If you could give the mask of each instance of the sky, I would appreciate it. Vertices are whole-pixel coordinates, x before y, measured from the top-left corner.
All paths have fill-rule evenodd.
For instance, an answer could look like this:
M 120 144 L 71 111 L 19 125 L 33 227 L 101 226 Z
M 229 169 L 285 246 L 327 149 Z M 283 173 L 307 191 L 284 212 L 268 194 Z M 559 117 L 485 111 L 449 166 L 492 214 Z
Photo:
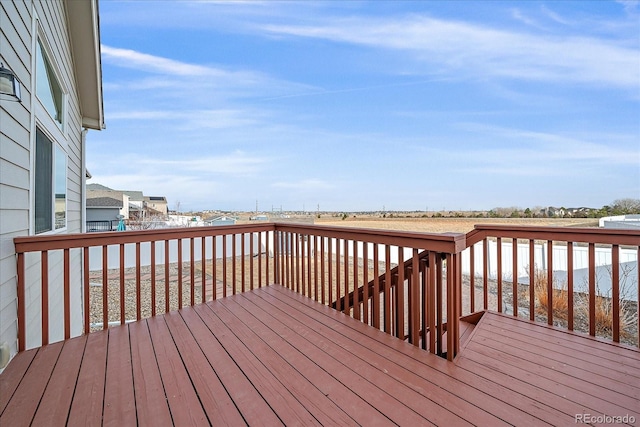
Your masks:
M 106 130 L 88 133 L 87 166 L 93 177 L 89 182 L 123 190 L 141 190 L 146 195 L 167 197 L 170 209 L 191 210 L 287 210 L 291 211 L 444 210 L 488 210 L 496 207 L 583 206 L 599 208 L 621 198 L 640 198 L 640 5 L 638 1 L 324 1 L 100 1 L 101 46 Z

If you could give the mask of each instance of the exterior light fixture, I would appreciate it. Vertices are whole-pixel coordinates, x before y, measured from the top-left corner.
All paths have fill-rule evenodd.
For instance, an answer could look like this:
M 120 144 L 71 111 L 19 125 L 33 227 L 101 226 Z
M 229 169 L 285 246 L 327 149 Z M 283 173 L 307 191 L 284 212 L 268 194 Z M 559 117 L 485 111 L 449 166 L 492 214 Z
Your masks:
M 20 83 L 14 73 L 10 70 L 4 67 L 4 64 L 0 63 L 0 95 L 5 95 L 9 97 L 16 99 L 11 99 L 19 102 L 21 101 L 20 88 Z

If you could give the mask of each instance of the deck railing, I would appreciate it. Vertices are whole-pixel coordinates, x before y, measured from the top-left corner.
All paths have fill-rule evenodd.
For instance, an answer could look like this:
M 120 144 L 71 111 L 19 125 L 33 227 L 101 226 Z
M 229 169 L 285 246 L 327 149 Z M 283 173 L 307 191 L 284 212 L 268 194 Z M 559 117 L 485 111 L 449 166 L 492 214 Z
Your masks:
M 640 292 L 640 230 L 478 225 L 466 235 L 467 248 L 463 254 L 463 262 L 466 267 L 461 295 L 466 296 L 460 303 L 463 314 L 488 309 L 589 334 L 603 339 L 638 346 L 640 326 L 638 296 Z
M 638 315 L 640 232 L 608 229 L 494 226 L 478 226 L 469 234 L 431 234 L 285 223 L 262 223 L 245 225 L 21 237 L 14 239 L 17 256 L 18 343 L 20 351 L 116 324 L 121 324 L 270 284 L 277 283 L 433 353 L 453 359 L 459 350 L 459 317 L 486 309 L 587 333 L 616 342 L 638 345 Z
M 18 271 L 18 329 L 19 350 L 46 344 L 53 340 L 69 338 L 72 334 L 72 307 L 82 305 L 82 333 L 146 317 L 273 283 L 278 283 L 393 335 L 433 352 L 453 358 L 458 348 L 458 307 L 453 302 L 460 286 L 456 272 L 459 254 L 464 248 L 464 235 L 439 235 L 289 224 L 262 223 L 246 225 L 101 233 L 19 237 L 15 239 Z M 350 304 L 345 303 L 344 296 L 372 280 L 372 293 Z M 59 332 L 50 340 L 50 330 Z M 76 270 L 83 270 L 76 278 L 72 273 Z

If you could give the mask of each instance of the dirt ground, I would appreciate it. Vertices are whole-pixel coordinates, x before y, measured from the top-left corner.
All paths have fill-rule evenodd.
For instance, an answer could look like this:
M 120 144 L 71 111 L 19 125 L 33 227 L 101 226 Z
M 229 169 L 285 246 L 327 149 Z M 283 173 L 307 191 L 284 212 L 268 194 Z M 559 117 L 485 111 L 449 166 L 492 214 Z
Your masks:
M 475 224 L 553 226 L 576 227 L 598 227 L 598 219 L 566 219 L 544 218 L 401 218 L 359 217 L 348 217 L 344 220 L 333 217 L 315 219 L 315 224 L 322 225 L 340 226 L 395 230 L 437 233 L 453 232 L 466 233 L 472 230 Z

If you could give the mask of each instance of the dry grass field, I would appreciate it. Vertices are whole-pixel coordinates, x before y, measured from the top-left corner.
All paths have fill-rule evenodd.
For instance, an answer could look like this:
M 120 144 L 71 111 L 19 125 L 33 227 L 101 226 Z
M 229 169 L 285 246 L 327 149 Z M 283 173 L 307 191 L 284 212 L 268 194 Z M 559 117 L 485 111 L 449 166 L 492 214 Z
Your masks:
M 472 230 L 475 224 L 511 225 L 552 226 L 577 227 L 598 227 L 598 219 L 586 219 L 582 218 L 572 219 L 542 218 L 386 218 L 361 216 L 363 217 L 350 217 L 343 220 L 333 217 L 323 217 L 315 220 L 315 224 L 324 225 L 354 227 L 378 229 L 440 233 L 450 232 L 461 233 L 466 233 Z

